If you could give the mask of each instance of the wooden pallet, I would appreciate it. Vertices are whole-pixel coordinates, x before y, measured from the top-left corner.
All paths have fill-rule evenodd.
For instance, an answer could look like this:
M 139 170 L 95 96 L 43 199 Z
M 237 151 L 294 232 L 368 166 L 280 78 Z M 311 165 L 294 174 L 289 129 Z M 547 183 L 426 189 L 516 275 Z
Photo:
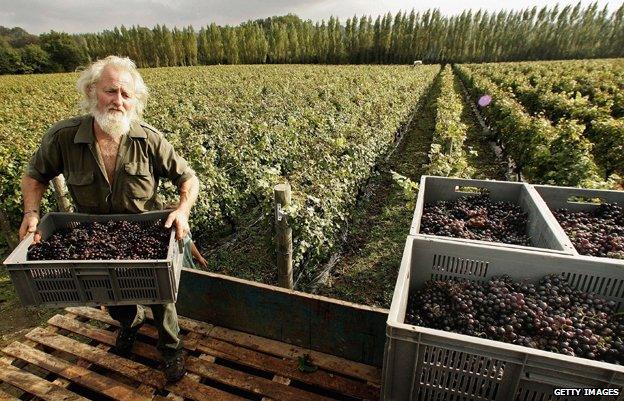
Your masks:
M 160 400 L 165 401 L 202 400 L 283 400 L 294 401 L 325 400 L 379 400 L 381 371 L 377 368 L 260 337 L 180 317 L 179 321 L 187 353 L 186 365 L 188 372 L 178 383 L 167 385 L 159 366 L 162 361 L 155 346 L 158 334 L 154 326 L 146 324 L 141 328 L 130 359 L 119 357 L 110 351 L 114 344 L 119 324 L 106 313 L 96 308 L 67 308 L 64 315 L 57 315 L 48 320 L 49 326 L 36 328 L 27 334 L 25 341 L 12 343 L 1 351 L 6 355 L 0 358 L 0 400 L 135 400 Z M 305 373 L 299 370 L 298 358 L 309 353 L 312 361 L 319 368 L 315 372 Z

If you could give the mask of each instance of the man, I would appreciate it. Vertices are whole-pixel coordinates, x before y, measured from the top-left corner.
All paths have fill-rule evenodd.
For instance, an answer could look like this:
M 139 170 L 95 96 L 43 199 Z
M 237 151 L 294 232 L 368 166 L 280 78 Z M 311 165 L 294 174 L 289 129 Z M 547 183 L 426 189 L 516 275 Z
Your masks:
M 155 129 L 140 121 L 147 97 L 147 89 L 133 62 L 127 58 L 111 56 L 91 64 L 79 77 L 77 87 L 83 97 L 80 106 L 85 115 L 62 121 L 54 125 L 43 138 L 40 147 L 33 156 L 22 180 L 22 188 L 24 199 L 24 215 L 19 234 L 22 239 L 30 232 L 35 232 L 39 219 L 40 202 L 50 180 L 60 174 L 64 175 L 78 212 L 99 214 L 122 213 L 136 213 L 160 209 L 163 205 L 156 192 L 160 178 L 169 178 L 179 188 L 180 199 L 176 209 L 168 216 L 164 227 L 175 226 L 177 240 L 188 239 L 189 229 L 188 218 L 199 191 L 199 181 L 185 160 L 176 153 L 170 143 Z M 165 363 L 165 376 L 169 382 L 175 382 L 185 374 L 184 361 L 175 304 L 151 305 L 159 336 L 158 347 Z M 134 342 L 145 317 L 143 308 L 137 305 L 109 306 L 109 314 L 121 323 L 115 349 L 119 355 L 129 355 Z M 35 242 L 41 238 L 36 234 Z M 184 249 L 190 251 L 190 245 Z

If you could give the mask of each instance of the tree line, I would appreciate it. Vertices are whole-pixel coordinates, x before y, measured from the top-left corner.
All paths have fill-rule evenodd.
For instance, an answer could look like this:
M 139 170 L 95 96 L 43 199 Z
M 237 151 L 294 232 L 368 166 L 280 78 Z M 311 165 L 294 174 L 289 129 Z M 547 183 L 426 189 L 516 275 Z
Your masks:
M 212 23 L 196 31 L 192 26 L 171 29 L 162 24 L 152 28 L 133 26 L 129 28 L 123 26 L 97 33 L 71 35 L 54 31 L 37 36 L 29 34 L 21 28 L 0 28 L 0 73 L 31 73 L 73 71 L 93 60 L 112 54 L 132 57 L 139 67 L 155 67 L 221 64 L 288 63 L 357 64 L 398 64 L 421 60 L 426 63 L 449 63 L 622 57 L 624 53 L 624 4 L 612 13 L 595 3 L 583 8 L 580 2 L 576 6 L 532 8 L 518 11 L 465 11 L 458 15 L 446 17 L 436 9 L 420 12 L 401 12 L 376 16 L 354 16 L 343 22 L 334 17 L 316 23 L 290 15 L 245 22 L 237 26 L 222 26 Z

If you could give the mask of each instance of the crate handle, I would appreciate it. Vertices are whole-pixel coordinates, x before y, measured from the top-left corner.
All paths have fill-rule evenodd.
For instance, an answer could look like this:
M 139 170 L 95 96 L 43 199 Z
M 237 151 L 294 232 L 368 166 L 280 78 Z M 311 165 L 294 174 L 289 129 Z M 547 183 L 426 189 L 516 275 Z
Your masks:
M 560 379 L 560 378 L 545 374 L 530 372 L 525 372 L 526 378 L 532 382 L 535 381 L 548 385 L 551 385 L 555 387 L 561 388 L 582 387 L 582 383 L 572 383 L 568 380 Z M 552 373 L 560 373 L 556 371 Z
M 599 205 L 607 202 L 605 199 L 597 196 L 595 197 L 587 196 L 583 196 L 571 195 L 567 198 L 566 202 L 572 204 L 582 204 Z
M 455 189 L 455 192 L 471 194 L 479 194 L 488 193 L 489 191 L 488 189 L 484 187 L 470 186 L 464 186 L 456 185 L 454 191 Z

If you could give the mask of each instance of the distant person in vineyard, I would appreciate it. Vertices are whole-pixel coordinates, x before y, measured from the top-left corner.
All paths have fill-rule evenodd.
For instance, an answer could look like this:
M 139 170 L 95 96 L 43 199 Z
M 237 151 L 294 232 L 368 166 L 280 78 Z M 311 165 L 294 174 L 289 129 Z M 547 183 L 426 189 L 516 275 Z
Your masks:
M 76 86 L 82 96 L 80 106 L 85 115 L 62 121 L 54 125 L 43 138 L 40 146 L 32 158 L 22 180 L 22 188 L 24 199 L 24 217 L 20 229 L 20 238 L 24 238 L 29 232 L 35 232 L 39 219 L 40 202 L 50 180 L 62 173 L 65 177 L 78 212 L 98 214 L 139 213 L 164 208 L 156 189 L 160 178 L 170 179 L 179 189 L 180 198 L 177 207 L 167 218 L 165 227 L 175 226 L 177 239 L 185 241 L 185 260 L 190 261 L 189 214 L 199 192 L 199 182 L 194 172 L 161 133 L 141 120 L 148 94 L 147 88 L 134 63 L 128 58 L 110 56 L 94 63 L 81 73 Z M 184 359 L 175 303 L 151 306 L 159 335 L 158 348 L 163 357 L 165 376 L 169 382 L 175 382 L 185 374 Z M 145 318 L 144 308 L 138 305 L 109 306 L 109 314 L 122 324 L 117 336 L 115 351 L 121 355 L 129 355 L 138 332 Z

